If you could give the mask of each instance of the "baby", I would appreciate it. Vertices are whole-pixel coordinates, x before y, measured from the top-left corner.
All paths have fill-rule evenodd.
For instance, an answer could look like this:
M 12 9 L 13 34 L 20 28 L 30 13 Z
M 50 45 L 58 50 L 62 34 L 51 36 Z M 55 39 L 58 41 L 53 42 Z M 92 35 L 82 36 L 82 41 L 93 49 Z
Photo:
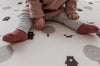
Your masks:
M 61 23 L 65 24 L 65 25 L 74 30 L 78 33 L 81 34 L 95 33 L 99 32 L 99 28 L 94 25 L 90 25 L 83 22 L 77 19 L 79 19 L 79 16 L 76 11 L 77 9 L 77 0 L 26 0 L 26 8 L 22 10 L 22 14 L 21 12 L 19 19 L 20 21 L 18 27 L 14 31 L 3 36 L 3 41 L 9 42 L 10 43 L 14 43 L 21 42 L 27 40 L 28 37 L 27 34 L 32 25 L 34 25 L 35 29 L 40 30 L 43 28 L 46 22 L 44 21 L 49 20 L 53 20 L 58 22 Z

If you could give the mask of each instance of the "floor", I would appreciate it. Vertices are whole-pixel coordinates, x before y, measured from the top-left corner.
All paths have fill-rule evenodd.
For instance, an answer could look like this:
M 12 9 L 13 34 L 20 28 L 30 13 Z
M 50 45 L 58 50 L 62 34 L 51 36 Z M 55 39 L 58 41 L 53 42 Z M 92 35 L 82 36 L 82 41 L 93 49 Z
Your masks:
M 47 32 L 43 31 L 39 31 L 32 29 L 28 32 L 33 32 L 33 39 L 30 39 L 24 42 L 11 44 L 7 43 L 2 41 L 2 36 L 7 33 L 12 32 L 16 27 L 18 23 L 18 15 L 22 12 L 20 11 L 24 8 L 25 4 L 24 0 L 0 0 L 0 66 L 66 66 L 65 61 L 67 64 L 67 66 L 77 66 L 78 63 L 78 66 L 99 66 L 100 58 L 100 38 L 98 33 L 98 35 L 94 34 L 82 35 L 78 34 L 74 31 L 63 25 L 56 22 L 47 22 L 46 26 L 48 27 Z M 80 16 L 80 20 L 86 23 L 91 24 L 98 25 L 96 26 L 100 27 L 100 14 L 100 0 L 79 0 L 78 3 L 78 8 L 77 10 L 81 17 Z M 49 33 L 49 29 L 51 30 L 50 35 Z M 67 58 L 67 62 L 66 60 Z

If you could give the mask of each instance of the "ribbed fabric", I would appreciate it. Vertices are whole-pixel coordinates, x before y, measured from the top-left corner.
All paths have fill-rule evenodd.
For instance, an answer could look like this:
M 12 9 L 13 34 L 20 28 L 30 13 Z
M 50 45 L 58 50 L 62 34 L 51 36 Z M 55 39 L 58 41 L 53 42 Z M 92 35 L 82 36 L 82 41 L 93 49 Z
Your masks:
M 62 12 L 62 13 L 49 19 L 46 20 L 54 20 L 64 24 L 69 27 L 76 31 L 77 31 L 77 30 L 80 26 L 80 25 L 84 24 L 82 22 L 78 20 L 74 20 L 70 19 L 66 16 L 65 12 Z M 24 11 L 23 11 L 19 18 L 19 20 L 20 20 L 18 25 L 16 29 L 19 29 L 25 32 L 26 33 L 28 33 L 29 30 L 33 24 L 33 23 L 29 16 L 30 16 L 29 13 L 30 12 Z
M 21 11 L 23 12 L 19 15 L 19 21 L 18 25 L 16 29 L 19 29 L 25 32 L 26 33 L 28 33 L 29 30 L 33 24 L 33 23 L 30 17 L 29 12 L 25 11 Z

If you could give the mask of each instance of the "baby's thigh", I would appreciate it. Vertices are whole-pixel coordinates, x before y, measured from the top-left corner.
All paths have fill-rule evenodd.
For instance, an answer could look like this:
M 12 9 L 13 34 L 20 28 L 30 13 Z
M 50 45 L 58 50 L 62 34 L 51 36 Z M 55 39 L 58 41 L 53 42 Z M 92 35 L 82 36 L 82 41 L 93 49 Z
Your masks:
M 72 20 L 74 19 L 69 19 L 65 12 L 63 12 L 51 18 L 50 19 L 50 20 L 54 20 L 58 22 L 66 24 L 67 23 L 68 24 L 69 23 L 78 22 L 79 20 L 78 19 L 74 20 L 76 19 Z
M 58 22 L 63 23 L 68 20 L 69 20 L 69 19 L 65 13 L 66 12 L 63 12 L 53 17 L 48 19 L 49 20 L 57 21 Z

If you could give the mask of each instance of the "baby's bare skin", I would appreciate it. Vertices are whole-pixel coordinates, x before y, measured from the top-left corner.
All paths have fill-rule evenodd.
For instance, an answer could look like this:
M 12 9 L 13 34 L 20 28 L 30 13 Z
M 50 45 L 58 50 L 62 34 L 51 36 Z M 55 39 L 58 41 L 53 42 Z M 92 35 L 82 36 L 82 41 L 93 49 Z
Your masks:
M 70 14 L 68 15 L 69 19 L 79 19 L 80 16 L 77 14 Z
M 35 22 L 34 26 L 36 30 L 40 30 L 44 27 L 45 23 L 45 22 L 44 18 L 38 18 L 40 19 L 36 19 Z

